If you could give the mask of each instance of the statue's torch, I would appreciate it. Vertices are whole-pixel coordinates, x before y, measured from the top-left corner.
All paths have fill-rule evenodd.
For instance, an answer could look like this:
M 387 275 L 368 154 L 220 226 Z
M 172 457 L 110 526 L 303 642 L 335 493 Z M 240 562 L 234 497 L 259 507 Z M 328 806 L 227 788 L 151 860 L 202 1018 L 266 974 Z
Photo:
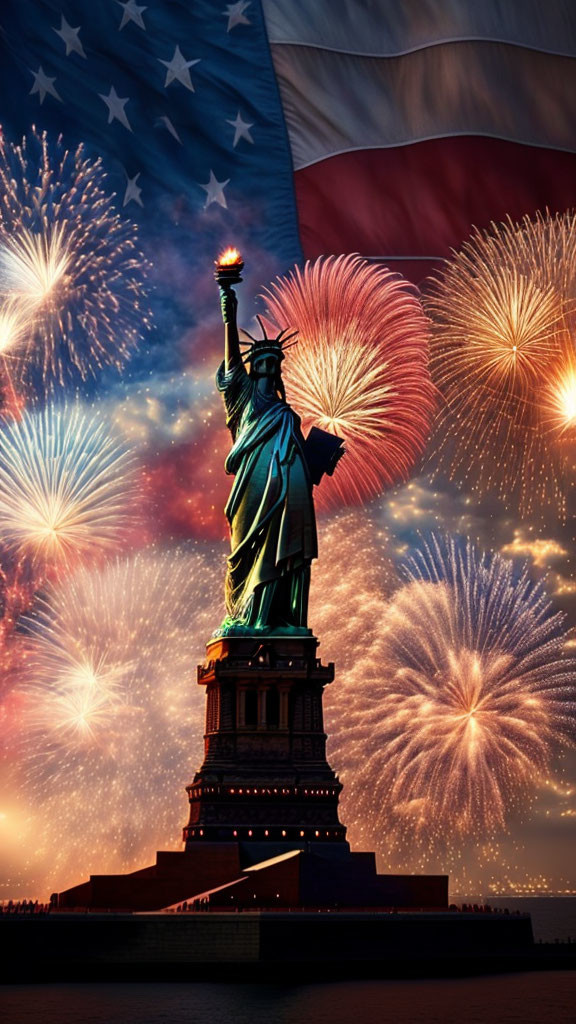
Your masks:
M 215 263 L 215 279 L 222 288 L 227 289 L 233 285 L 242 281 L 241 274 L 244 268 L 244 264 L 241 255 L 237 249 L 230 247 L 221 253 Z
M 241 255 L 237 249 L 230 247 L 220 254 L 215 263 L 215 277 L 220 289 L 222 315 L 224 324 L 235 324 L 237 301 L 233 285 L 238 284 L 242 279 L 241 275 L 244 265 Z

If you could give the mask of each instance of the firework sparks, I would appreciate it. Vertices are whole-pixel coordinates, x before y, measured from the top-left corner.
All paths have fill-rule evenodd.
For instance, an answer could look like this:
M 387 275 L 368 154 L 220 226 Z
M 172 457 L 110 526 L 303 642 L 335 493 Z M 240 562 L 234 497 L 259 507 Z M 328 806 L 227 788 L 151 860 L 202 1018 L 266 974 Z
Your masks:
M 566 465 L 563 453 L 553 441 L 576 424 L 576 388 L 569 325 L 575 304 L 569 293 L 569 273 L 576 256 L 572 215 L 491 226 L 490 232 L 477 232 L 447 264 L 439 278 L 432 283 L 426 305 L 433 322 L 431 357 L 432 376 L 445 402 L 439 425 L 440 468 L 447 469 L 451 478 L 464 477 L 472 489 L 482 494 L 493 489 L 504 501 L 517 496 L 521 513 L 529 513 L 534 506 L 554 506 L 564 514 Z M 572 252 L 570 268 L 565 262 Z
M 569 371 L 562 375 L 557 387 L 556 394 L 556 398 L 557 408 L 561 423 L 562 433 L 576 424 L 576 371 L 572 366 Z
M 16 630 L 19 618 L 31 606 L 35 592 L 36 582 L 30 568 L 21 561 L 8 559 L 6 564 L 0 564 L 0 691 L 3 695 L 8 692 L 17 679 L 22 660 L 23 652 L 17 641 Z
M 555 747 L 569 739 L 576 692 L 576 664 L 563 655 L 563 616 L 554 613 L 542 586 L 499 555 L 488 555 L 454 541 L 432 538 L 406 564 L 407 583 L 393 596 L 380 623 L 381 635 L 370 671 L 345 683 L 346 692 L 334 708 L 336 759 L 345 764 L 348 799 L 363 832 L 384 846 L 408 849 L 413 843 L 449 847 L 469 837 L 486 837 L 504 828 L 510 813 L 528 806 L 539 780 L 547 772 Z
M 23 398 L 19 395 L 16 382 L 21 378 L 25 355 L 25 347 L 33 325 L 33 317 L 24 304 L 13 297 L 0 297 L 0 406 L 5 417 L 17 415 L 24 404 Z
M 54 293 L 60 284 L 62 286 L 67 277 L 66 272 L 70 267 L 71 255 L 66 246 L 64 226 L 58 225 L 50 233 L 38 234 L 23 228 L 18 235 L 4 239 L 0 252 L 0 280 L 4 292 L 8 292 L 22 300 L 29 300 L 32 304 L 41 303 Z
M 79 407 L 59 408 L 48 406 L 42 413 L 25 412 L 20 420 L 5 424 L 0 436 L 0 524 L 5 545 L 20 556 L 47 568 L 69 564 L 79 557 L 90 558 L 114 547 L 124 535 L 133 518 L 130 511 L 135 489 L 135 474 L 132 457 L 128 449 L 111 435 L 104 420 L 95 415 L 81 412 Z
M 112 727 L 122 711 L 121 703 L 110 689 L 110 673 L 100 671 L 98 667 L 88 662 L 84 662 L 76 665 L 71 665 L 61 678 L 61 689 L 54 697 L 49 706 L 41 704 L 37 710 L 36 716 L 30 715 L 30 725 L 59 732 L 63 743 L 70 749 L 91 745 L 101 730 Z
M 365 658 L 370 658 L 370 645 L 366 644 L 367 623 L 366 618 L 368 608 L 371 623 L 377 624 L 384 613 L 387 601 L 397 582 L 388 532 L 378 529 L 365 510 L 354 509 L 337 513 L 323 522 L 319 537 L 320 555 L 318 562 L 313 564 L 309 620 L 322 645 L 321 649 L 327 660 L 336 662 L 339 678 L 353 670 L 360 677 Z M 329 717 L 332 701 L 339 701 L 339 689 L 337 685 L 326 692 L 327 712 Z M 330 558 L 322 556 L 323 552 L 330 552 Z M 338 572 L 334 574 L 334 564 L 338 564 Z M 341 615 L 344 607 L 347 614 Z
M 4 361 L 13 355 L 17 355 L 22 345 L 24 345 L 31 329 L 33 321 L 26 311 L 24 305 L 13 297 L 4 300 L 0 305 L 0 356 Z
M 322 504 L 360 503 L 382 492 L 388 486 L 406 479 L 427 440 L 434 395 L 428 372 L 427 351 L 428 325 L 420 304 L 401 277 L 354 256 L 321 258 L 273 284 L 265 294 L 269 314 L 278 327 L 298 328 L 298 343 L 285 363 L 284 375 L 287 391 L 302 419 L 305 430 L 315 425 L 345 438 L 347 453 L 333 478 L 324 481 L 318 496 Z
M 205 694 L 195 683 L 195 665 L 203 656 L 204 644 L 223 615 L 219 600 L 214 600 L 214 580 L 224 568 L 224 555 L 183 549 L 163 552 L 147 551 L 92 569 L 84 567 L 49 586 L 33 615 L 24 622 L 28 657 L 26 675 L 18 690 L 23 701 L 22 806 L 30 806 L 42 839 L 37 858 L 46 860 L 47 885 L 60 887 L 77 881 L 78 854 L 90 852 L 92 870 L 125 870 L 139 866 L 163 847 L 178 848 L 181 827 L 186 817 L 185 785 L 201 760 Z M 91 815 L 84 813 L 89 798 Z
M 17 306 L 27 331 L 18 333 L 23 359 L 19 373 L 23 379 L 32 368 L 39 368 L 47 386 L 75 377 L 84 380 L 108 363 L 121 368 L 150 322 L 144 283 L 147 264 L 138 246 L 135 224 L 115 213 L 112 195 L 108 193 L 101 161 L 86 159 L 82 145 L 73 152 L 65 149 L 60 139 L 51 145 L 46 134 L 31 133 L 19 146 L 0 139 L 0 293 Z
M 517 264 L 522 273 L 533 276 L 536 268 L 538 278 L 547 286 L 551 286 L 562 299 L 564 304 L 563 314 L 571 327 L 576 326 L 576 281 L 573 268 L 576 264 L 576 213 L 571 212 L 553 215 L 537 213 L 533 220 L 525 216 L 518 230 L 514 231 L 514 240 Z M 506 237 L 505 250 L 509 248 L 509 236 Z M 509 228 L 513 229 L 514 225 L 509 223 Z
M 541 409 L 541 417 L 544 428 L 551 436 L 549 441 L 572 442 L 576 436 L 576 356 L 570 348 L 561 360 L 550 368 L 540 401 Z

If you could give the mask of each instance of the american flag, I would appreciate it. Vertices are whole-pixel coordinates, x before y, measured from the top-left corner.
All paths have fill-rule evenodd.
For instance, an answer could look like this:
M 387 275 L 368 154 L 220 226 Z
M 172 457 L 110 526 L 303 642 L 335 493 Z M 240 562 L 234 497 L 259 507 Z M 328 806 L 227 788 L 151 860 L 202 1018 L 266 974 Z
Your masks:
M 243 208 L 250 207 L 249 233 L 257 243 L 275 251 L 286 266 L 301 256 L 294 211 L 291 159 L 261 5 L 253 0 L 226 4 L 201 0 L 139 4 L 132 0 L 106 0 L 97 4 L 72 0 L 66 4 L 49 0 L 7 0 L 1 14 L 0 109 L 2 129 L 16 141 L 32 125 L 62 135 L 69 146 L 85 142 L 94 154 L 102 155 L 122 207 L 146 225 L 176 224 L 186 210 L 205 212 L 203 227 L 225 240 L 230 219 L 243 222 Z
M 570 0 L 522 0 L 422 4 L 419 0 L 334 3 L 273 0 L 205 0 L 139 3 L 134 0 L 71 1 L 6 0 L 1 11 L 0 122 L 13 139 L 25 133 L 31 124 L 63 135 L 67 145 L 82 141 L 104 159 L 120 205 L 141 222 L 154 242 L 163 236 L 191 263 L 238 233 L 247 247 L 269 254 L 276 269 L 283 270 L 304 256 L 353 251 L 388 262 L 418 281 L 468 235 L 472 224 L 482 227 L 505 216 L 520 217 L 540 209 L 562 210 L 576 204 L 576 135 L 571 111 L 576 72 L 576 12 Z

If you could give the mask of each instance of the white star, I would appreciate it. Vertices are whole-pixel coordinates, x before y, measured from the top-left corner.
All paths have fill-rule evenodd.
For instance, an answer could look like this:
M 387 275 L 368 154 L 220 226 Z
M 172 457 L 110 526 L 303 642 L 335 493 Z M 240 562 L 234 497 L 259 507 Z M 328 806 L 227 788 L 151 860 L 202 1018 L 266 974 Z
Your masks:
M 111 86 L 108 96 L 102 94 L 98 94 L 108 107 L 108 125 L 115 119 L 119 120 L 121 124 L 130 131 L 132 130 L 124 108 L 130 98 L 120 98 L 116 92 L 115 88 Z
M 30 91 L 30 95 L 38 94 L 41 106 L 47 93 L 61 102 L 63 102 L 54 85 L 56 78 L 47 76 L 40 65 L 36 73 L 30 69 L 30 73 L 34 76 L 34 83 Z
M 134 22 L 140 28 L 146 31 L 146 27 L 142 16 L 143 12 L 147 10 L 147 6 L 138 6 L 134 0 L 127 0 L 127 2 L 122 2 L 122 0 L 115 0 L 123 9 L 122 19 L 119 28 L 120 32 L 127 23 Z
M 241 139 L 244 139 L 253 145 L 254 141 L 249 129 L 253 127 L 253 123 L 243 121 L 240 111 L 238 111 L 236 119 L 232 120 L 227 119 L 227 123 L 234 127 L 235 133 L 233 143 L 233 147 L 234 149 Z
M 127 182 L 123 204 L 125 206 L 132 201 L 143 207 L 143 203 L 141 197 L 142 189 L 138 186 L 137 182 L 140 175 L 140 171 L 132 178 L 127 177 Z
M 168 116 L 164 115 L 158 118 L 155 125 L 163 125 L 174 138 L 181 144 L 183 143 L 178 133 L 171 120 Z
M 209 182 L 205 184 L 200 184 L 200 187 L 206 191 L 207 195 L 204 209 L 207 208 L 210 204 L 215 202 L 227 209 L 227 203 L 224 194 L 224 189 L 228 184 L 230 179 L 220 182 L 216 178 L 213 171 L 210 170 Z
M 228 4 L 226 10 L 223 14 L 224 16 L 228 17 L 227 33 L 229 33 L 235 26 L 242 24 L 251 24 L 248 18 L 245 17 L 244 12 L 250 5 L 250 0 L 238 0 L 238 2 L 232 4 Z
M 68 56 L 73 52 L 75 52 L 85 59 L 87 59 L 81 42 L 79 36 L 80 26 L 75 28 L 71 26 L 63 15 L 61 15 L 61 24 L 60 29 L 53 28 L 53 30 L 62 40 L 66 46 L 66 56 Z
M 198 63 L 200 59 L 186 61 L 177 44 L 171 61 L 165 61 L 158 58 L 159 62 L 163 64 L 167 69 L 166 79 L 164 86 L 165 88 L 175 81 L 179 82 L 191 91 L 195 91 L 190 77 L 189 68 Z

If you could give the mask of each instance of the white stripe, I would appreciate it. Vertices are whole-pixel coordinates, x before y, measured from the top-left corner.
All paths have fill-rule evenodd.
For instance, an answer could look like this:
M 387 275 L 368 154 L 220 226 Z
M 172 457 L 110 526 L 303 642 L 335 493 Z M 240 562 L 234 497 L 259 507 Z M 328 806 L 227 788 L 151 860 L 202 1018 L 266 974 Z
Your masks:
M 572 0 L 373 0 L 369 3 L 364 0 L 262 0 L 269 39 L 273 43 L 316 47 L 338 52 L 372 56 L 397 56 L 447 42 L 470 40 L 486 40 L 504 42 L 559 55 L 576 56 L 576 3 Z
M 473 137 L 494 139 L 498 141 L 510 142 L 520 146 L 527 146 L 537 149 L 552 149 L 556 152 L 576 153 L 576 137 L 570 149 L 558 146 L 552 147 L 547 143 L 537 143 L 520 139 L 510 136 L 497 135 L 493 133 L 462 131 L 420 137 L 404 141 L 399 145 L 415 145 L 421 142 L 434 141 L 453 138 Z M 400 143 L 392 142 L 377 146 L 353 146 L 336 151 L 302 165 L 295 169 L 301 170 L 330 158 L 354 152 L 362 152 L 368 150 L 383 150 L 396 148 Z
M 477 135 L 570 152 L 576 151 L 574 100 L 576 93 L 576 61 L 501 44 L 464 42 L 455 45 L 439 46 L 394 59 L 352 56 L 298 47 L 272 46 L 272 51 L 290 137 L 294 167 L 298 170 L 331 156 L 361 149 L 389 148 L 437 138 L 464 135 Z
M 342 54 L 375 58 L 387 57 L 392 58 L 406 56 L 428 48 L 464 42 L 492 42 L 531 50 L 549 55 L 572 58 L 576 56 L 576 46 L 571 50 L 546 49 L 541 46 L 537 46 L 504 38 L 484 36 L 467 36 L 444 38 L 435 40 L 422 46 L 416 46 L 390 54 L 373 51 L 359 51 L 353 48 L 337 47 L 319 44 L 314 44 L 313 49 Z M 287 41 L 280 44 L 284 46 L 305 47 L 310 48 L 310 44 Z M 269 40 L 270 43 L 275 43 L 275 40 Z

